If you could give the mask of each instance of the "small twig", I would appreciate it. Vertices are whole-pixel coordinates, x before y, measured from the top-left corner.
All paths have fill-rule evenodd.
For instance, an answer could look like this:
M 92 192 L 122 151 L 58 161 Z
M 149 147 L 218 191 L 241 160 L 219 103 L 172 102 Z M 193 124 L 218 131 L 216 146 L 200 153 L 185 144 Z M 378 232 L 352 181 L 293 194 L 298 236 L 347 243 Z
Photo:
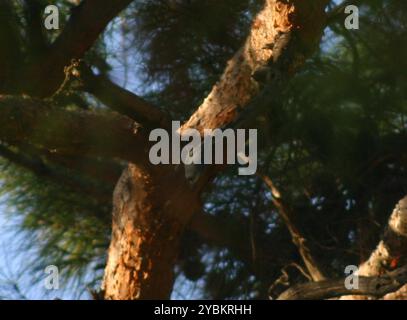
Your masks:
M 83 60 L 80 60 L 72 59 L 70 65 L 65 67 L 64 69 L 65 79 L 57 90 L 50 98 L 51 100 L 60 95 L 64 91 L 68 88 L 70 81 L 74 78 L 78 78 L 80 77 L 80 73 L 79 68 L 82 61 Z
M 309 274 L 302 266 L 294 262 L 293 262 L 289 265 L 292 266 L 299 270 L 302 275 L 310 281 L 313 281 L 312 277 Z
M 280 216 L 285 223 L 294 244 L 297 248 L 308 271 L 314 281 L 320 281 L 326 278 L 321 266 L 315 258 L 310 248 L 307 244 L 306 238 L 305 238 L 295 222 L 295 217 L 293 213 L 291 208 L 283 201 L 281 192 L 277 188 L 274 184 L 271 178 L 267 175 L 258 171 L 257 175 L 262 179 L 272 192 L 272 202 L 276 208 Z

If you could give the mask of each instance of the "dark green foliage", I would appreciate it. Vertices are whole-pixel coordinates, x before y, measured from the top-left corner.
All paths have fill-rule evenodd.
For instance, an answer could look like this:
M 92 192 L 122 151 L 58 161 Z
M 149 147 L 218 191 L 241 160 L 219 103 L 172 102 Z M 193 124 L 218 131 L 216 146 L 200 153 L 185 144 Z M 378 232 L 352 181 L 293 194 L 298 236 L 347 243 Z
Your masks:
M 189 1 L 140 1 L 133 16 L 135 37 L 142 54 L 144 77 L 148 85 L 158 85 L 159 103 L 164 106 L 179 119 L 185 119 L 195 108 L 205 96 L 222 73 L 226 62 L 243 43 L 253 14 L 256 10 L 260 1 L 246 0 L 206 1 L 193 0 Z
M 2 160 L 0 164 L 1 180 L 1 192 L 9 209 L 7 211 L 21 222 L 21 229 L 23 236 L 18 244 L 20 249 L 33 252 L 38 256 L 30 267 L 32 272 L 42 272 L 47 265 L 57 265 L 62 273 L 61 281 L 72 279 L 89 281 L 88 274 L 93 274 L 91 281 L 100 279 L 104 265 L 106 249 L 109 243 L 110 231 L 110 217 L 111 207 L 109 203 L 101 203 L 85 193 L 78 193 L 64 185 L 63 181 L 50 182 L 39 178 L 30 172 Z
M 345 30 L 342 24 L 334 24 L 328 28 L 320 50 L 291 81 L 278 100 L 265 111 L 266 121 L 260 124 L 262 145 L 259 168 L 274 181 L 295 214 L 297 223 L 321 262 L 332 276 L 342 275 L 345 265 L 357 264 L 368 255 L 377 243 L 392 208 L 407 191 L 407 12 L 403 1 L 368 1 L 361 9 L 361 30 Z M 226 62 L 242 44 L 253 16 L 262 1 L 241 0 L 221 1 L 184 0 L 176 1 L 149 0 L 136 2 L 123 15 L 124 24 L 115 21 L 104 38 L 86 59 L 108 74 L 110 67 L 101 61 L 119 59 L 105 43 L 124 35 L 131 54 L 141 56 L 142 64 L 131 77 L 142 79 L 144 96 L 167 110 L 178 120 L 186 119 L 205 96 L 222 72 Z M 253 248 L 268 248 L 267 256 L 258 261 L 254 253 L 251 261 L 243 260 L 230 250 L 209 246 L 195 235 L 187 234 L 178 265 L 180 272 L 190 280 L 203 282 L 202 298 L 266 298 L 269 286 L 281 275 L 281 269 L 288 268 L 292 283 L 306 279 L 293 264 L 303 264 L 282 221 L 272 204 L 270 192 L 259 178 L 236 178 L 234 168 L 217 178 L 205 196 L 206 207 L 211 214 L 236 220 L 240 226 L 247 226 L 248 242 L 253 241 Z M 29 243 L 39 249 L 38 267 L 47 264 L 62 264 L 70 278 L 86 274 L 97 281 L 100 277 L 110 232 L 110 203 L 60 184 L 39 178 L 23 169 L 1 162 L 2 193 L 6 195 L 8 204 L 22 217 L 21 230 L 26 232 Z M 243 235 L 236 233 L 236 241 L 240 241 Z M 116 76 L 114 66 L 110 74 Z

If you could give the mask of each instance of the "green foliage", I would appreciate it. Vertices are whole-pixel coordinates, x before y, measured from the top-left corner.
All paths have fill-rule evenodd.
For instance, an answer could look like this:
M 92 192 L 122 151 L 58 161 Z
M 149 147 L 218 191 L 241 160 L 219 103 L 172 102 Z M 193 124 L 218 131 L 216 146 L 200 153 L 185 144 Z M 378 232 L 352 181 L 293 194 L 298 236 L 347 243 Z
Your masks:
M 170 113 L 181 120 L 186 118 L 204 97 L 222 73 L 226 62 L 242 44 L 248 30 L 253 14 L 259 7 L 260 1 L 247 0 L 205 1 L 194 0 L 190 1 L 140 1 L 133 15 L 129 20 L 133 22 L 136 45 L 140 51 L 144 67 L 142 76 L 147 86 L 156 86 L 155 96 L 159 96 L 159 105 L 164 105 Z
M 106 247 L 108 246 L 110 231 L 109 225 L 111 208 L 109 204 L 100 203 L 85 193 L 76 193 L 62 183 L 45 181 L 26 170 L 20 168 L 6 161 L 0 161 L 1 196 L 5 198 L 5 203 L 8 208 L 7 212 L 20 222 L 20 229 L 23 234 L 19 244 L 20 250 L 34 252 L 36 256 L 30 267 L 32 273 L 41 272 L 49 265 L 56 265 L 60 268 L 61 280 L 68 282 L 73 279 L 83 286 L 86 279 L 92 287 L 94 281 L 100 279 L 104 267 Z M 93 274 L 90 280 L 87 274 Z M 40 280 L 42 276 L 33 278 Z
M 262 172 L 270 176 L 295 214 L 299 228 L 303 231 L 320 260 L 333 276 L 341 275 L 346 265 L 359 263 L 375 246 L 392 209 L 399 199 L 407 193 L 407 78 L 407 11 L 401 1 L 367 1 L 361 11 L 361 30 L 345 30 L 341 24 L 334 24 L 328 28 L 320 50 L 291 81 L 279 100 L 265 111 L 266 123 L 259 124 L 263 141 L 259 164 Z M 86 59 L 102 72 L 117 76 L 113 59 L 120 60 L 120 54 L 111 51 L 110 43 L 123 36 L 128 54 L 138 55 L 143 63 L 129 77 L 142 80 L 144 96 L 168 111 L 179 120 L 186 119 L 222 73 L 225 63 L 242 44 L 253 16 L 262 1 L 249 0 L 213 1 L 190 0 L 170 1 L 136 1 L 111 27 Z M 236 178 L 234 168 L 217 178 L 205 197 L 205 206 L 211 214 L 232 219 L 245 229 L 253 242 L 253 253 L 257 247 L 268 248 L 267 255 L 244 262 L 234 251 L 210 247 L 194 235 L 187 234 L 178 265 L 179 272 L 192 281 L 202 283 L 202 298 L 265 298 L 269 287 L 281 274 L 281 270 L 288 268 L 291 282 L 303 281 L 304 277 L 293 264 L 302 265 L 301 260 L 282 221 L 272 204 L 270 192 L 259 178 Z M 100 280 L 110 233 L 110 204 L 83 192 L 76 191 L 61 183 L 47 181 L 3 160 L 1 164 L 1 191 L 13 213 L 21 217 L 21 229 L 28 239 L 24 246 L 38 248 L 37 270 L 48 264 L 62 264 L 68 278 Z M 65 105 L 74 104 L 70 97 Z M 243 236 L 237 233 L 236 242 Z

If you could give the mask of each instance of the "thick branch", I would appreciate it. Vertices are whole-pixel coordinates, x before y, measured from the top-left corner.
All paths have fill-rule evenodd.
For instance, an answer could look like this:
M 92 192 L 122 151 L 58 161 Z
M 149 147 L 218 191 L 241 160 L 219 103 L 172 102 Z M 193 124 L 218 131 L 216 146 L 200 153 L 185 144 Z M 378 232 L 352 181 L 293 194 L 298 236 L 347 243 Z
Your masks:
M 32 65 L 25 76 L 26 79 L 36 79 L 35 83 L 30 82 L 26 84 L 26 92 L 41 97 L 49 96 L 56 91 L 64 79 L 64 67 L 69 65 L 72 59 L 80 59 L 89 50 L 111 20 L 115 17 L 133 1 L 129 0 L 117 0 L 113 1 L 107 0 L 83 0 L 81 4 L 73 9 L 71 16 L 64 29 L 60 35 L 41 59 Z
M 161 176 L 157 186 L 153 189 L 150 182 L 158 176 L 152 176 L 135 166 L 129 164 L 129 170 L 122 177 L 116 188 L 114 204 L 112 240 L 104 279 L 105 299 L 138 299 L 165 298 L 169 297 L 173 282 L 174 263 L 182 233 L 193 215 L 197 210 L 199 201 L 191 201 L 186 207 L 184 198 L 189 195 L 192 200 L 196 194 L 184 178 L 184 173 L 167 174 L 166 180 Z M 302 0 L 285 1 L 281 0 L 266 0 L 264 7 L 254 22 L 249 36 L 244 46 L 229 63 L 223 76 L 201 106 L 184 126 L 184 128 L 209 129 L 220 128 L 230 124 L 235 120 L 239 108 L 244 106 L 259 92 L 259 85 L 251 78 L 255 71 L 273 61 L 273 53 L 275 60 L 281 48 L 274 53 L 270 46 L 278 40 L 282 33 L 289 33 L 296 30 L 299 51 L 306 57 L 320 41 L 325 18 L 324 8 L 329 0 L 316 0 L 312 2 L 306 2 Z M 288 61 L 286 73 L 295 71 L 300 63 L 290 55 L 284 59 Z M 178 183 L 174 189 L 174 179 L 178 179 Z
M 30 48 L 29 52 L 32 56 L 32 58 L 37 58 L 39 54 L 43 53 L 46 48 L 47 41 L 44 35 L 43 28 L 43 24 L 42 15 L 44 8 L 44 2 L 37 0 L 24 0 L 24 11 L 27 23 L 27 33 L 28 41 Z
M 387 272 L 397 265 L 397 261 L 405 261 L 407 254 L 407 196 L 398 203 L 389 220 L 389 224 L 385 233 L 383 239 L 367 261 L 361 265 L 358 272 L 359 280 L 359 289 L 350 290 L 345 287 L 344 283 L 344 279 L 308 283 L 295 286 L 289 289 L 279 296 L 279 300 L 312 299 L 326 299 L 336 297 L 341 297 L 341 299 L 362 299 L 368 296 L 381 297 L 389 293 L 395 292 L 404 286 L 407 282 L 407 265 L 395 270 Z
M 249 105 L 259 92 L 259 86 L 252 77 L 256 71 L 277 61 L 281 56 L 281 51 L 285 48 L 277 48 L 279 36 L 283 33 L 291 33 L 295 30 L 300 30 L 296 36 L 298 53 L 303 54 L 305 58 L 313 52 L 321 37 L 325 19 L 324 8 L 328 1 L 317 1 L 312 5 L 299 1 L 288 2 L 275 0 L 267 0 L 263 9 L 254 20 L 250 33 L 244 45 L 229 62 L 220 80 L 213 88 L 209 95 L 188 121 L 184 124 L 183 129 L 190 128 L 195 128 L 201 131 L 204 129 L 224 127 L 234 122 L 239 115 L 240 109 Z M 194 230 L 217 243 L 223 244 L 233 249 L 240 246 L 233 244 L 233 238 L 223 231 L 227 229 L 214 222 L 215 218 L 201 214 L 194 217 L 191 226 Z M 295 231 L 292 235 L 304 258 L 315 279 L 320 280 L 324 278 L 320 270 L 301 239 Z M 221 166 L 206 168 L 197 181 L 196 188 L 201 190 L 222 168 Z M 282 56 L 290 61 L 283 72 L 289 73 L 294 71 L 300 64 L 294 56 L 288 57 Z M 245 248 L 242 252 L 246 251 L 245 245 L 239 249 Z
M 84 82 L 84 89 L 93 95 L 110 108 L 138 122 L 149 127 L 157 127 L 166 128 L 170 126 L 170 121 L 166 114 L 140 97 L 114 83 L 107 77 L 103 75 L 96 76 L 89 68 L 83 67 L 81 71 L 81 77 Z
M 328 2 L 327 0 L 318 0 L 310 2 L 301 0 L 286 1 L 276 0 L 266 0 L 264 8 L 255 18 L 249 35 L 244 45 L 229 62 L 221 78 L 201 105 L 185 124 L 183 128 L 195 128 L 201 131 L 207 129 L 222 128 L 236 120 L 240 112 L 259 92 L 259 86 L 252 77 L 257 71 L 272 64 L 281 58 L 289 60 L 283 72 L 288 74 L 296 71 L 313 51 L 320 41 L 325 23 L 325 7 Z M 293 46 L 296 50 L 292 56 L 280 56 L 286 44 L 280 46 L 281 34 L 293 35 L 295 34 Z
M 367 261 L 362 264 L 359 269 L 359 276 L 376 276 L 381 274 L 385 271 L 393 268 L 398 262 L 407 260 L 407 195 L 397 204 L 390 217 L 389 222 L 382 239 Z M 346 296 L 341 299 L 353 299 L 354 297 L 350 296 Z
M 59 185 L 62 183 L 65 187 L 75 192 L 83 194 L 83 193 L 91 195 L 102 202 L 109 203 L 110 197 L 111 189 L 101 187 L 95 183 L 90 183 L 71 174 L 66 170 L 58 170 L 47 165 L 38 158 L 33 158 L 21 153 L 17 153 L 6 147 L 0 144 L 0 156 L 6 159 L 16 165 L 29 170 L 35 175 L 40 178 Z
M 24 143 L 17 146 L 19 153 L 23 152 L 24 154 L 33 159 L 37 159 L 45 164 L 49 166 L 56 166 L 60 168 L 64 168 L 68 170 L 73 171 L 79 174 L 108 185 L 111 190 L 117 182 L 122 172 L 124 167 L 116 161 L 99 157 L 92 157 L 80 155 L 65 155 L 54 152 L 50 152 L 49 150 L 37 148 L 29 144 Z
M 0 92 L 9 91 L 14 73 L 18 69 L 22 62 L 21 47 L 21 38 L 17 28 L 18 22 L 13 8 L 12 1 L 4 0 L 0 2 L 0 41 L 1 45 L 0 50 Z
M 338 297 L 345 295 L 367 295 L 379 298 L 387 294 L 398 290 L 405 284 L 407 283 L 407 265 L 382 276 L 370 277 L 359 277 L 358 289 L 347 289 L 345 285 L 345 279 L 328 280 L 320 282 L 313 282 L 302 284 L 292 287 L 281 294 L 278 298 L 278 300 L 309 300 L 326 299 Z
M 117 157 L 141 165 L 149 166 L 148 157 L 149 144 L 143 130 L 136 127 L 134 122 L 127 118 L 115 114 L 78 111 L 69 111 L 53 108 L 42 101 L 38 100 L 20 97 L 0 96 L 0 140 L 12 145 L 17 145 L 23 143 L 29 143 L 39 148 L 43 148 L 59 154 L 74 155 L 86 155 L 103 156 L 113 158 Z
M 278 0 L 266 0 L 263 8 L 255 18 L 245 43 L 229 61 L 221 78 L 213 87 L 210 93 L 180 130 L 195 128 L 201 132 L 205 129 L 223 128 L 229 126 L 242 128 L 242 124 L 238 122 L 247 117 L 247 113 L 251 117 L 262 112 L 262 106 L 272 107 L 272 103 L 267 103 L 275 93 L 271 89 L 278 91 L 282 81 L 295 73 L 319 45 L 325 24 L 326 16 L 324 10 L 329 0 L 318 0 L 310 2 L 299 0 L 288 1 Z M 194 175 L 195 189 L 202 190 L 206 185 L 223 167 L 207 167 Z M 259 83 L 255 75 L 261 71 L 275 69 L 278 78 L 271 75 L 266 83 Z M 244 123 L 243 127 L 249 125 Z
M 47 161 L 48 162 L 76 171 L 87 176 L 105 183 L 106 184 L 113 187 L 117 182 L 123 170 L 123 166 L 116 162 L 108 159 L 98 159 L 93 157 L 79 156 L 59 155 L 61 154 L 53 153 L 45 150 L 42 154 Z

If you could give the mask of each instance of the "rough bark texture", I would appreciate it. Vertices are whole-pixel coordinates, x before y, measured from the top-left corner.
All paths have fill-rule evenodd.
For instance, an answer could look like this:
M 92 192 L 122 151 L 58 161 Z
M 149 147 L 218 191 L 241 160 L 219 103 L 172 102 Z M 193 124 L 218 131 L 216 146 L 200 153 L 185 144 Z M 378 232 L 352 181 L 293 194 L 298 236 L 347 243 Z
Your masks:
M 30 94 L 34 96 L 45 97 L 52 95 L 58 88 L 64 80 L 64 67 L 68 66 L 72 59 L 78 59 L 83 57 L 85 53 L 89 50 L 111 20 L 118 15 L 120 11 L 130 4 L 132 0 L 118 0 L 114 1 L 104 0 L 87 0 L 81 2 L 78 6 L 73 9 L 72 13 L 61 34 L 44 54 L 40 55 L 34 62 L 29 65 L 23 77 L 27 82 L 20 83 L 20 91 Z M 30 81 L 35 78 L 37 81 Z
M 339 297 L 345 294 L 360 295 L 368 295 L 376 297 L 382 297 L 387 293 L 396 291 L 406 283 L 407 283 L 407 266 L 405 266 L 382 276 L 370 277 L 360 277 L 358 289 L 347 289 L 345 286 L 345 279 L 338 279 L 307 283 L 294 286 L 283 293 L 278 298 L 278 300 L 309 300 L 326 299 Z
M 199 203 L 185 179 L 183 169 L 171 167 L 161 170 L 160 174 L 144 171 L 134 165 L 130 164 L 117 186 L 114 198 L 113 231 L 103 288 L 106 299 L 134 299 L 169 298 L 172 290 L 174 265 L 177 255 L 180 238 L 193 213 L 200 212 Z M 254 80 L 252 76 L 257 70 L 270 64 L 273 60 L 272 44 L 277 41 L 280 35 L 293 32 L 297 32 L 296 43 L 304 59 L 319 42 L 325 22 L 324 8 L 327 0 L 320 0 L 305 4 L 301 1 L 266 0 L 263 9 L 255 19 L 246 42 L 229 62 L 223 75 L 203 103 L 182 128 L 195 128 L 201 131 L 205 129 L 221 128 L 236 120 L 240 111 L 259 93 L 259 86 Z M 293 72 L 303 61 L 291 61 L 288 72 Z
M 16 96 L 0 95 L 0 136 L 3 144 L 0 149 L 2 156 L 47 178 L 60 180 L 65 177 L 44 168 L 41 163 L 24 154 L 16 154 L 15 149 L 27 144 L 36 150 L 46 150 L 48 159 L 67 162 L 79 155 L 84 158 L 104 156 L 120 159 L 130 163 L 117 184 L 115 191 L 111 242 L 104 280 L 104 297 L 108 299 L 169 299 L 174 281 L 174 268 L 182 233 L 195 213 L 202 213 L 199 198 L 200 192 L 218 171 L 212 167 L 194 187 L 187 183 L 183 166 L 152 167 L 148 159 L 148 128 L 158 126 L 167 127 L 169 120 L 165 114 L 139 97 L 119 87 L 106 78 L 86 73 L 80 74 L 85 89 L 112 109 L 128 117 L 104 113 L 69 111 L 53 108 L 46 102 L 25 96 L 49 97 L 57 93 L 69 73 L 66 67 L 72 65 L 72 60 L 82 58 L 110 22 L 132 0 L 84 0 L 74 8 L 70 18 L 54 43 L 47 45 L 41 34 L 41 26 L 38 22 L 41 7 L 33 8 L 34 15 L 27 18 L 29 40 L 31 49 L 30 57 L 26 60 L 20 48 L 21 36 L 14 27 L 16 18 L 8 1 L 0 2 L 0 41 L 8 44 L 0 53 L 0 92 Z M 226 127 L 246 116 L 241 110 L 254 111 L 249 108 L 275 91 L 265 91 L 254 75 L 265 67 L 276 66 L 284 78 L 295 73 L 319 43 L 327 19 L 324 9 L 329 0 L 265 0 L 263 8 L 253 21 L 250 32 L 244 44 L 228 63 L 223 74 L 210 93 L 182 129 L 195 128 L 200 130 Z M 313 280 L 320 281 L 292 288 L 281 298 L 327 298 L 349 293 L 379 296 L 399 288 L 406 278 L 407 216 L 407 198 L 402 200 L 393 213 L 383 239 L 368 260 L 360 266 L 361 288 L 358 292 L 349 292 L 344 288 L 342 280 L 324 280 L 324 274 L 293 220 L 293 215 L 288 206 L 276 195 L 274 202 L 284 220 Z M 244 243 L 233 243 L 232 229 L 222 233 L 222 224 L 209 231 L 215 222 L 207 216 L 206 223 L 192 223 L 194 229 L 240 253 L 241 259 L 248 261 L 250 250 Z M 406 299 L 407 291 L 406 287 L 386 298 Z M 342 10 L 343 4 L 329 16 L 330 20 Z M 113 172 L 105 175 L 109 182 L 118 174 Z M 393 271 L 401 261 L 404 266 Z M 356 295 L 343 298 L 356 299 Z
M 390 269 L 395 267 L 399 263 L 405 263 L 407 256 L 407 197 L 405 197 L 397 204 L 389 220 L 389 224 L 385 231 L 383 238 L 380 242 L 367 261 L 362 264 L 359 269 L 359 275 L 368 277 L 381 275 Z M 386 299 L 401 298 L 407 299 L 407 286 L 399 290 L 401 291 L 385 297 Z M 351 300 L 360 299 L 370 299 L 366 296 L 346 296 L 341 298 Z
M 0 94 L 0 134 L 2 141 L 12 145 L 28 142 L 32 145 L 48 150 L 52 153 L 68 155 L 88 155 L 116 157 L 145 166 L 151 165 L 146 157 L 149 149 L 148 138 L 144 131 L 128 118 L 117 114 L 80 111 L 68 111 L 55 108 L 43 101 L 26 97 L 4 96 Z
M 178 252 L 180 237 L 193 212 L 197 210 L 197 202 L 193 194 L 188 190 L 188 186 L 182 183 L 183 179 L 178 175 L 183 173 L 179 171 L 173 175 L 157 177 L 134 165 L 130 164 L 121 176 L 114 193 L 114 200 L 112 235 L 108 262 L 106 267 L 103 288 L 106 299 L 168 299 L 172 290 L 174 278 L 174 267 Z M 190 203 L 186 203 L 185 199 L 189 199 Z M 174 185 L 175 180 L 178 184 Z
M 111 108 L 129 117 L 104 113 L 90 112 L 64 111 L 53 108 L 44 101 L 29 98 L 23 94 L 40 97 L 54 96 L 66 79 L 72 60 L 82 58 L 108 24 L 131 0 L 104 1 L 86 0 L 76 7 L 61 33 L 53 43 L 39 51 L 25 63 L 17 58 L 17 66 L 21 66 L 22 74 L 15 68 L 0 68 L 0 87 L 2 94 L 13 93 L 14 97 L 0 95 L 0 137 L 7 147 L 28 143 L 38 150 L 46 150 L 52 154 L 64 157 L 85 156 L 119 158 L 130 163 L 117 185 L 114 197 L 114 205 L 112 238 L 104 281 L 105 297 L 109 299 L 132 299 L 169 298 L 172 289 L 174 264 L 180 239 L 193 214 L 201 211 L 199 204 L 199 193 L 218 171 L 206 173 L 199 186 L 191 186 L 186 179 L 183 166 L 152 167 L 148 158 L 148 128 L 167 125 L 167 117 L 138 97 L 118 87 L 105 79 L 91 77 L 93 85 L 85 88 Z M 275 63 L 283 56 L 285 63 L 282 73 L 293 74 L 319 43 L 325 23 L 325 6 L 329 0 L 317 0 L 310 2 L 299 0 L 265 0 L 263 8 L 254 20 L 249 34 L 244 44 L 228 63 L 223 75 L 202 104 L 182 128 L 213 129 L 228 126 L 241 116 L 241 112 L 260 92 L 261 86 L 253 77 L 256 71 Z M 281 35 L 294 35 L 295 39 L 288 44 L 294 49 L 294 55 L 281 54 L 286 44 L 280 45 Z M 7 38 L 13 30 L 0 31 L 0 38 Z M 140 122 L 143 126 L 136 125 L 133 120 Z M 10 70 L 17 73 L 13 75 L 7 74 Z M 7 55 L 19 55 L 10 51 Z M 11 49 L 19 46 L 13 43 Z M 32 163 L 24 162 L 26 166 Z
M 182 129 L 195 128 L 199 130 L 219 128 L 223 127 L 235 120 L 238 115 L 239 109 L 244 108 L 259 91 L 259 87 L 252 77 L 255 72 L 261 68 L 268 65 L 273 59 L 273 45 L 281 34 L 286 34 L 294 31 L 298 32 L 298 46 L 304 45 L 306 49 L 302 52 L 306 55 L 312 53 L 315 46 L 319 44 L 325 22 L 324 8 L 327 1 L 321 0 L 306 2 L 299 0 L 292 1 L 266 0 L 263 10 L 257 15 L 252 24 L 251 31 L 244 45 L 229 62 L 219 82 L 215 84 L 210 93 L 194 114 L 185 124 Z M 300 61 L 291 61 L 299 67 Z
M 382 240 L 373 252 L 368 260 L 361 265 L 358 272 L 359 278 L 359 289 L 347 289 L 345 286 L 345 279 L 333 279 L 296 285 L 283 292 L 278 298 L 280 300 L 324 299 L 339 297 L 342 300 L 364 300 L 372 298 L 396 299 L 401 300 L 407 299 L 407 258 L 407 196 L 396 205 L 390 218 Z

